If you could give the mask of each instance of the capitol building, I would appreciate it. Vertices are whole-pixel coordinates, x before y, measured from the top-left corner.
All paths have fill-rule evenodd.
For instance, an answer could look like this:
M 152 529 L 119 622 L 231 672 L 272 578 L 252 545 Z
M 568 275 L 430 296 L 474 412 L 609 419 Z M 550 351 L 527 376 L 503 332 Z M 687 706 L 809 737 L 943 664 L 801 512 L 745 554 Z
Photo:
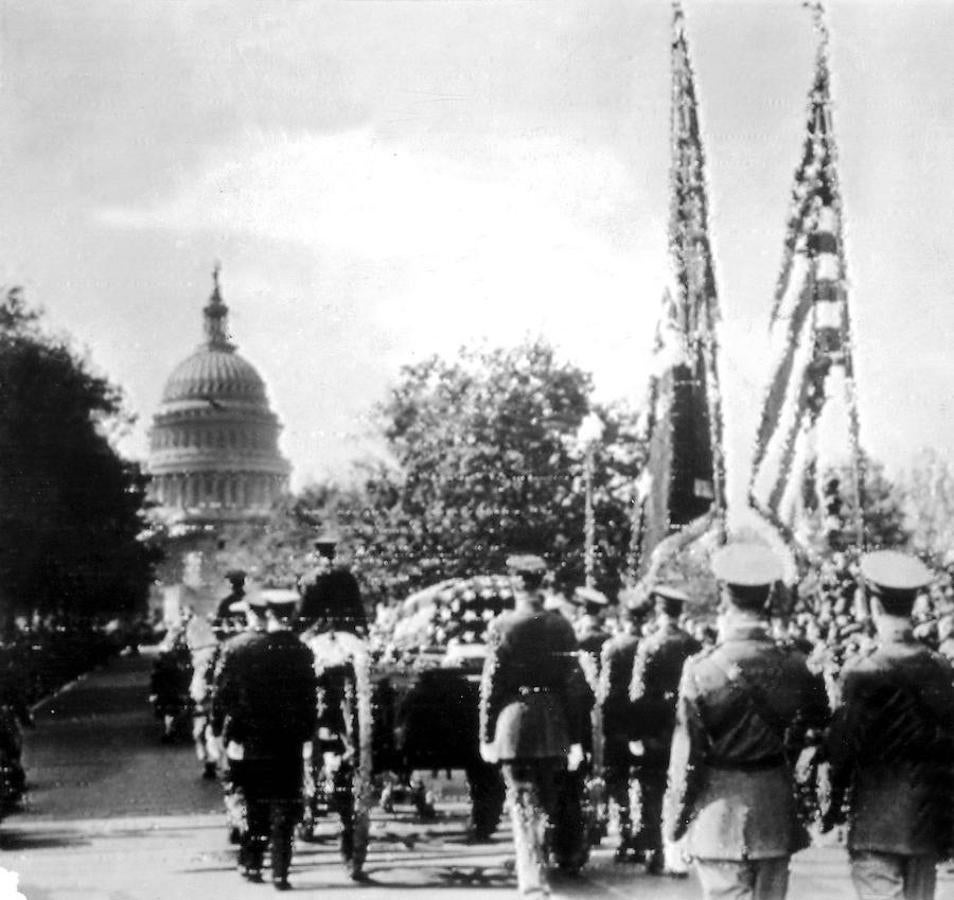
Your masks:
M 204 340 L 196 350 L 175 367 L 167 380 L 152 426 L 148 463 L 153 498 L 169 521 L 190 525 L 214 525 L 260 519 L 267 515 L 274 502 L 287 492 L 291 466 L 277 447 L 281 424 L 269 405 L 265 383 L 255 367 L 237 352 L 228 331 L 228 308 L 221 296 L 218 267 L 213 274 L 213 290 L 204 310 Z

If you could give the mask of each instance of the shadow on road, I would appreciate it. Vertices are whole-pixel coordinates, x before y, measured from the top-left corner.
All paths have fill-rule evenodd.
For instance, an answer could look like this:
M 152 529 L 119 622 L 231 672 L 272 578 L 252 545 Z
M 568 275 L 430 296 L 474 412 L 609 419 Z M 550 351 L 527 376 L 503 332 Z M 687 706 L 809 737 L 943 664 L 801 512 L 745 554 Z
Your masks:
M 90 839 L 73 830 L 65 829 L 60 830 L 48 829 L 41 831 L 19 831 L 2 827 L 0 831 L 0 852 L 10 852 L 51 849 L 77 848 L 91 845 Z

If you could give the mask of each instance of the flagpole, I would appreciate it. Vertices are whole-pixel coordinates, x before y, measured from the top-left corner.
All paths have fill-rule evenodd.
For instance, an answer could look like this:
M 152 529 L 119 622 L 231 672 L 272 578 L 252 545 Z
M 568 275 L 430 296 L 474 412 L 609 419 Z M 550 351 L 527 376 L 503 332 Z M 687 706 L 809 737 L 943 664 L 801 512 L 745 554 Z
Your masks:
M 823 0 L 811 0 L 809 4 L 812 11 L 814 25 L 818 38 L 817 67 L 824 72 L 827 91 L 823 99 L 823 111 L 829 156 L 827 173 L 832 193 L 832 201 L 836 212 L 838 246 L 842 249 L 839 255 L 839 276 L 844 317 L 842 325 L 842 366 L 845 376 L 845 401 L 849 419 L 849 434 L 851 469 L 851 488 L 853 496 L 855 541 L 860 554 L 865 551 L 865 537 L 863 499 L 864 477 L 860 437 L 860 424 L 853 361 L 853 345 L 850 307 L 847 301 L 847 280 L 844 229 L 845 218 L 838 176 L 837 151 L 831 112 L 831 99 L 830 37 Z

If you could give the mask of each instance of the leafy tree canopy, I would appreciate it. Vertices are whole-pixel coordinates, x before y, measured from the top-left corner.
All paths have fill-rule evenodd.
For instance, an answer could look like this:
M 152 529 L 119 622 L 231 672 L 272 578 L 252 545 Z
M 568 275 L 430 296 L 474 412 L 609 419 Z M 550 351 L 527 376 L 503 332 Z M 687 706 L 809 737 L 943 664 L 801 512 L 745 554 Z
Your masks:
M 27 307 L 17 289 L 0 298 L 0 603 L 7 621 L 14 615 L 34 613 L 84 616 L 135 611 L 145 602 L 157 551 L 139 539 L 143 531 L 146 480 L 138 465 L 121 459 L 110 444 L 109 433 L 126 422 L 118 389 L 98 375 L 64 343 L 41 332 L 39 314 Z
M 395 464 L 366 466 L 361 488 L 340 500 L 336 518 L 354 540 L 355 567 L 378 599 L 400 597 L 414 589 L 450 577 L 502 571 L 508 554 L 533 551 L 546 557 L 561 588 L 584 582 L 584 451 L 576 436 L 586 414 L 596 411 L 605 425 L 604 437 L 592 447 L 597 587 L 615 593 L 627 566 L 635 485 L 644 452 L 632 411 L 595 404 L 590 375 L 558 359 L 552 347 L 537 339 L 511 349 L 463 349 L 456 359 L 431 358 L 404 368 L 399 381 L 379 410 L 381 428 Z

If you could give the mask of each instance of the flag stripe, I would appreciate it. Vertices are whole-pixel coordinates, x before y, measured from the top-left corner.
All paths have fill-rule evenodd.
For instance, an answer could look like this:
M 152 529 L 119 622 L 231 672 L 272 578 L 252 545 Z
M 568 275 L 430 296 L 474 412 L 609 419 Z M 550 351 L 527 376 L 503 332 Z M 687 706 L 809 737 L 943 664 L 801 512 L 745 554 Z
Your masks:
M 766 400 L 757 437 L 754 465 L 755 470 L 761 463 L 768 446 L 779 425 L 779 418 L 792 378 L 796 355 L 803 337 L 802 333 L 812 308 L 812 299 L 811 281 L 804 285 L 788 329 L 783 355 L 777 366 Z

